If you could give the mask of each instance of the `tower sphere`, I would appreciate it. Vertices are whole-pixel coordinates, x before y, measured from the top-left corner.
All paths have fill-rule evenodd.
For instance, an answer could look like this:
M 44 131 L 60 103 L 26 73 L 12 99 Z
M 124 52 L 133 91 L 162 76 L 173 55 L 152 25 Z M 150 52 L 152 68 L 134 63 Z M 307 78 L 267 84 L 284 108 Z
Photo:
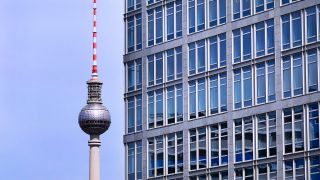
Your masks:
M 98 135 L 102 134 L 106 131 L 107 131 L 111 123 L 111 119 L 110 114 L 107 108 L 101 104 L 97 103 L 92 103 L 94 104 L 88 104 L 84 107 L 82 109 L 80 112 L 78 120 L 80 126 L 82 130 L 86 133 L 90 135 Z

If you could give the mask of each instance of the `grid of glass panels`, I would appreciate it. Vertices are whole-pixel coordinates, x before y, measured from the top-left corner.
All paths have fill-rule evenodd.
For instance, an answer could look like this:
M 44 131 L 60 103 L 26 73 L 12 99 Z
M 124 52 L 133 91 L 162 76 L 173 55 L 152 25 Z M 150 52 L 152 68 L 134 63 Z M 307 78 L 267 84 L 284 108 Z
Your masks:
M 164 82 L 168 82 L 174 80 L 183 78 L 182 77 L 182 50 L 181 46 L 176 48 L 167 50 L 167 51 L 162 52 L 147 56 L 148 68 L 147 67 L 148 77 L 148 86 L 151 86 L 164 83 Z
M 268 20 L 264 21 L 237 29 L 233 30 L 233 63 L 237 63 L 247 61 L 255 57 L 259 57 L 275 53 L 274 52 L 274 22 L 273 18 Z
M 148 139 L 148 176 L 149 178 L 180 173 L 183 171 L 183 132 L 177 132 L 169 134 L 153 137 Z
M 149 8 L 148 7 L 147 14 L 147 32 L 148 46 L 151 46 L 162 43 L 166 41 L 181 37 L 182 35 L 182 0 L 178 0 L 170 2 L 169 2 L 165 4 L 160 4 L 155 7 Z
M 233 20 L 236 20 L 241 18 L 250 16 L 256 13 L 262 12 L 274 8 L 274 0 L 232 0 L 232 10 Z

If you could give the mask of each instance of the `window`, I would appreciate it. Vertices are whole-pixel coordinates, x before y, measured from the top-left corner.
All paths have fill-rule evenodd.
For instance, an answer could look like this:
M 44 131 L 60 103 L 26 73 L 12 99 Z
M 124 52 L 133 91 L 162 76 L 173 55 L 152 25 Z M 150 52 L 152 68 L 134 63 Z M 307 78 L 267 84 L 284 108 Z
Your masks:
M 282 5 L 283 5 L 295 2 L 299 1 L 301 0 L 283 0 L 281 1 Z
M 133 61 L 127 63 L 127 91 L 131 91 L 141 89 L 142 87 L 142 60 L 140 59 Z
M 298 158 L 296 159 L 290 160 L 286 160 L 284 161 L 285 169 L 285 179 L 305 179 L 305 165 L 304 158 Z
M 156 53 L 158 54 L 148 56 L 148 85 L 150 86 L 155 85 L 154 83 L 158 84 L 163 83 L 163 54 L 162 52 L 160 53 Z
M 276 180 L 277 178 L 277 163 L 275 162 L 271 163 L 265 164 L 259 164 L 257 170 L 258 168 L 258 179 L 267 180 L 265 179 Z
M 150 10 L 148 10 L 148 46 L 152 46 L 154 43 L 154 10 L 152 9 Z
M 141 13 L 134 16 L 131 16 L 127 18 L 127 51 L 128 53 L 132 52 L 136 50 L 140 50 L 142 47 L 142 34 Z
M 226 0 L 209 0 L 209 27 L 214 27 L 221 24 L 225 24 L 226 22 Z
M 142 142 L 140 139 L 140 141 L 128 143 L 127 148 L 127 164 L 128 180 L 142 180 Z
M 192 119 L 201 117 L 206 116 L 206 83 L 205 78 L 200 78 L 202 79 L 194 80 L 189 82 L 189 118 Z
M 275 62 L 274 60 L 270 60 L 266 62 L 258 63 L 256 66 L 256 83 L 257 87 L 256 90 L 257 104 L 261 104 L 263 103 L 275 101 L 276 96 L 275 95 Z
M 254 179 L 253 168 L 254 167 L 250 166 L 248 167 L 235 169 L 235 180 L 241 180 L 245 179 L 248 180 L 246 179 L 250 180 Z
M 134 10 L 134 0 L 127 0 L 127 11 L 130 11 Z
M 224 33 L 219 35 L 211 37 L 209 40 L 210 42 L 210 51 L 209 49 L 210 56 L 209 54 L 210 62 L 210 69 L 215 69 L 226 66 L 226 34 Z
M 182 35 L 182 0 L 177 0 L 176 2 L 172 2 L 167 4 L 166 6 L 167 10 L 167 24 L 166 22 L 167 28 L 167 40 L 171 40 L 175 38 L 176 37 L 181 37 Z
M 181 46 L 176 48 L 167 50 L 167 51 L 148 56 L 148 86 L 152 86 L 154 85 L 163 83 L 166 79 L 166 81 L 171 81 L 177 79 L 182 78 L 182 50 Z M 165 79 L 164 75 L 166 75 Z M 163 73 L 166 72 L 166 74 Z
M 251 26 L 246 26 L 246 27 L 239 29 L 234 30 L 233 33 L 233 62 L 236 63 L 243 61 L 250 60 L 252 57 L 252 41 L 251 30 Z M 242 41 L 242 45 L 241 43 Z
M 161 2 L 163 0 L 147 0 L 148 4 L 147 2 L 148 5 L 158 2 Z
M 136 15 L 136 40 L 137 38 L 136 43 L 136 50 L 138 50 L 142 49 L 142 21 L 141 14 L 137 14 L 139 15 Z
M 191 180 L 207 180 L 207 178 L 205 174 L 202 175 L 195 176 L 191 176 L 190 179 Z
M 130 52 L 134 51 L 134 40 L 135 42 L 134 33 L 134 16 L 132 16 L 128 18 L 127 21 L 128 31 L 127 29 L 128 38 L 128 42 L 127 47 L 128 45 L 128 50 L 126 51 Z
M 223 122 L 225 123 L 215 124 L 210 126 L 210 134 L 211 153 L 210 155 L 211 159 L 210 164 L 211 162 L 211 167 L 225 165 L 229 164 L 228 163 L 228 135 L 227 122 Z
M 171 124 L 184 121 L 183 120 L 183 99 L 182 88 L 182 84 L 178 84 L 180 85 L 172 86 L 168 87 L 167 90 L 167 124 Z
M 303 81 L 302 62 L 302 55 L 301 53 L 297 53 L 290 56 L 285 56 L 282 58 L 283 64 L 282 66 L 283 70 L 283 97 L 286 98 L 295 96 L 300 95 L 303 93 Z
M 148 92 L 148 114 L 149 128 L 153 128 L 163 126 L 163 114 L 164 116 L 163 107 L 163 94 L 162 90 L 163 89 L 159 90 Z
M 199 169 L 206 168 L 207 161 L 206 152 L 207 147 L 206 146 L 206 127 L 200 127 L 202 128 L 192 129 L 189 131 L 190 143 L 190 170 L 194 170 Z
M 216 114 L 218 113 L 227 111 L 227 80 L 226 73 L 220 73 L 222 74 L 217 74 L 210 77 L 210 114 Z
M 142 129 L 142 97 L 143 96 L 139 95 L 134 97 L 129 97 L 127 101 L 127 107 L 128 111 L 127 118 L 128 122 L 127 126 L 128 126 L 127 132 L 130 133 L 131 133 L 143 130 Z
M 173 174 L 181 172 L 183 172 L 183 133 L 181 132 L 177 132 L 179 133 L 175 133 L 169 134 L 167 136 L 167 162 L 168 166 L 167 170 L 168 174 Z
M 255 4 L 256 10 L 255 8 L 256 13 L 264 11 L 269 9 L 273 9 L 274 7 L 274 0 L 255 0 Z
M 182 76 L 182 49 L 183 48 L 179 47 L 178 48 L 167 50 L 167 60 L 166 58 L 167 64 L 167 81 L 169 81 L 183 77 Z
M 276 154 L 276 112 L 274 111 L 275 112 L 270 112 L 265 114 L 261 114 L 257 115 L 257 138 L 258 136 L 257 143 L 258 147 L 257 154 L 258 158 L 264 158 L 277 155 Z
M 307 86 L 308 92 L 313 92 L 318 91 L 318 60 L 317 49 L 315 49 L 307 51 Z
M 252 71 L 250 66 L 247 66 L 242 68 L 234 70 L 234 109 L 238 109 L 244 107 L 248 107 L 252 106 Z
M 150 138 L 148 140 L 148 176 L 151 177 L 155 177 L 164 175 L 164 145 L 163 136 L 156 136 L 158 137 Z
M 285 154 L 302 151 L 304 150 L 304 129 L 303 106 L 296 106 L 298 107 L 284 109 L 283 111 L 284 119 L 283 117 L 284 129 L 284 140 Z
M 316 149 L 320 147 L 319 144 L 319 108 L 318 103 L 312 103 L 308 105 L 308 111 L 309 135 L 309 141 L 310 149 Z
M 133 180 L 135 180 L 135 143 L 129 143 L 128 146 L 128 179 Z
M 222 171 L 220 172 L 215 172 L 210 174 L 211 178 L 211 180 L 228 180 L 228 171 Z
M 311 7 L 306 9 L 307 19 L 306 17 L 307 23 L 307 34 L 306 32 L 307 37 L 307 41 L 308 43 L 315 42 L 317 39 L 317 26 L 316 9 L 317 11 L 316 6 Z
M 192 75 L 196 73 L 200 73 L 205 71 L 206 69 L 206 55 L 205 44 L 205 40 L 202 40 L 195 43 L 189 43 L 189 75 Z
M 310 172 L 310 180 L 318 180 L 320 177 L 320 156 L 318 155 L 314 155 L 316 156 L 311 156 L 310 159 L 310 169 L 307 171 Z
M 141 8 L 141 0 L 127 0 L 127 12 L 128 12 Z
M 255 25 L 256 29 L 256 57 L 263 56 L 267 54 L 274 53 L 274 24 L 273 19 L 267 21 L 258 23 Z
M 240 18 L 245 17 L 252 15 L 252 11 L 251 9 L 252 3 L 255 1 L 249 0 L 233 0 L 233 20 L 236 20 Z M 270 5 L 268 6 L 271 6 L 271 1 L 270 3 L 269 1 Z M 258 6 L 259 8 L 259 4 L 257 4 Z M 258 3 L 260 3 L 259 1 Z M 261 7 L 260 8 L 261 10 Z
M 245 117 L 247 118 L 238 119 L 234 120 L 235 134 L 234 133 L 235 143 L 235 162 L 237 162 L 248 161 L 253 160 L 253 124 L 252 117 Z
M 291 47 L 295 47 L 303 45 L 302 44 L 302 24 L 301 11 L 297 11 L 290 14 L 284 15 L 282 17 L 282 49 L 287 49 Z
M 205 0 L 189 0 L 188 3 L 188 7 L 189 11 L 188 12 L 189 16 L 189 20 L 188 24 L 189 28 L 189 33 L 194 33 L 192 32 L 200 31 L 205 29 Z
M 164 25 L 163 18 L 163 7 L 161 6 L 153 9 L 151 9 L 147 11 L 148 15 L 148 46 L 152 46 L 155 44 L 153 43 L 158 44 L 163 42 L 163 23 Z

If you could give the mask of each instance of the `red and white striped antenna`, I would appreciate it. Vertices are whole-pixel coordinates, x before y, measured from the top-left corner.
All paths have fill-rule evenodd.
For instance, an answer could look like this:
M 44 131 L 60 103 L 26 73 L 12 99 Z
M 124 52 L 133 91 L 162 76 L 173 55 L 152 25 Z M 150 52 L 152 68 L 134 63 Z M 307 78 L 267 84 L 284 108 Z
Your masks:
M 96 0 L 93 0 L 93 57 L 92 74 L 92 80 L 94 80 L 98 79 L 97 61 L 97 31 L 96 24 L 97 26 L 97 19 L 96 14 L 97 16 Z

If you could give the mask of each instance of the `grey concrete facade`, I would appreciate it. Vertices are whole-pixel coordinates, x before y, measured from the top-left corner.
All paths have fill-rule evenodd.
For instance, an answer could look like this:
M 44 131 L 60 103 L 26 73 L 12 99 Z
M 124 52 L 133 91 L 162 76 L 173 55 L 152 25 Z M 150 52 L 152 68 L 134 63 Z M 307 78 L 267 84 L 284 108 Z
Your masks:
M 138 140 L 142 140 L 142 157 L 143 161 L 142 165 L 143 179 L 148 179 L 148 142 L 148 138 L 176 132 L 183 131 L 183 148 L 184 166 L 183 173 L 149 179 L 169 179 L 177 177 L 189 180 L 189 176 L 204 174 L 224 170 L 228 170 L 228 179 L 234 179 L 234 169 L 262 163 L 272 162 L 276 161 L 278 163 L 277 170 L 277 179 L 284 179 L 283 160 L 297 157 L 305 157 L 311 154 L 320 154 L 320 149 L 311 152 L 305 151 L 299 154 L 284 155 L 283 142 L 283 119 L 282 110 L 286 108 L 307 104 L 311 102 L 320 102 L 320 91 L 309 94 L 305 93 L 301 96 L 285 99 L 282 98 L 282 81 L 280 77 L 282 73 L 281 64 L 281 56 L 320 47 L 320 42 L 296 48 L 283 51 L 281 47 L 281 15 L 282 15 L 316 5 L 319 5 L 319 0 L 308 0 L 300 1 L 283 6 L 281 6 L 279 0 L 275 0 L 274 9 L 266 11 L 244 18 L 232 22 L 232 0 L 227 0 L 227 23 L 222 25 L 199 32 L 188 35 L 188 0 L 183 0 L 183 6 L 182 37 L 177 39 L 153 46 L 147 48 L 147 9 L 146 0 L 142 0 L 142 7 L 140 12 L 142 13 L 142 50 L 130 53 L 126 53 L 123 57 L 124 64 L 142 57 L 142 80 L 142 91 L 124 92 L 124 100 L 132 96 L 142 93 L 143 126 L 140 132 L 124 135 L 123 140 L 124 145 L 130 142 L 134 142 Z M 189 76 L 188 73 L 188 43 L 208 38 L 226 32 L 227 54 L 227 64 L 226 66 L 214 71 L 227 72 L 227 105 L 228 111 L 220 114 L 189 120 L 189 108 L 188 104 L 189 100 L 189 81 L 195 79 L 202 77 L 207 77 L 212 72 L 207 72 Z M 254 160 L 249 162 L 235 163 L 234 156 L 234 119 L 270 112 L 276 110 L 277 118 L 276 130 L 277 138 L 277 156 L 258 161 Z M 255 105 L 251 107 L 237 110 L 233 110 L 233 69 L 250 65 L 265 61 L 270 59 L 274 59 L 275 63 L 276 83 L 276 101 L 260 105 Z M 221 122 L 228 122 L 228 148 L 228 166 L 209 168 L 193 171 L 189 171 L 189 130 L 194 128 L 206 126 Z M 276 53 L 236 64 L 232 64 L 232 30 L 273 18 L 274 20 L 275 42 L 275 52 Z M 179 83 L 183 83 L 183 122 L 152 129 L 148 129 L 148 113 L 147 115 L 148 101 L 147 92 L 156 89 L 167 87 Z M 148 87 L 147 72 L 147 56 L 173 48 L 182 46 L 183 74 L 183 78 L 159 85 Z M 124 18 L 125 18 L 135 13 L 134 11 L 129 13 L 125 13 Z

